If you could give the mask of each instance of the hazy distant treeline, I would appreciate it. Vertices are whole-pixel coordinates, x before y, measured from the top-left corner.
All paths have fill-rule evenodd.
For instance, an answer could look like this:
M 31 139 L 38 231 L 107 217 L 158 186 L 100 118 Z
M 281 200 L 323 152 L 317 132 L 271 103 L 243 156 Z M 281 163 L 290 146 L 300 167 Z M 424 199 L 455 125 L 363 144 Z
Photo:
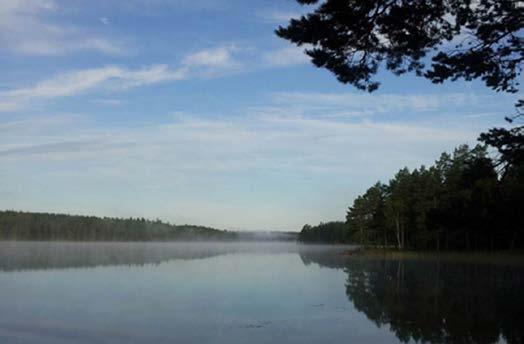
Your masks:
M 460 249 L 483 250 L 524 248 L 524 165 L 522 161 L 522 141 L 513 151 L 511 158 L 505 161 L 491 159 L 485 146 L 479 145 L 473 148 L 463 145 L 454 150 L 453 154 L 443 153 L 433 166 L 427 168 L 423 166 L 411 171 L 407 168 L 403 168 L 386 184 L 378 183 L 369 188 L 364 194 L 356 198 L 348 210 L 345 222 L 322 223 L 317 226 L 305 225 L 299 236 L 299 240 L 309 242 L 335 242 L 395 246 L 401 249 L 407 248 L 422 249 Z
M 235 238 L 235 233 L 202 226 L 184 225 L 175 225 L 162 222 L 158 220 L 152 221 L 141 218 L 128 218 L 128 219 L 87 216 L 11 211 L 0 211 L 0 240 L 60 240 L 83 241 L 159 241 L 182 240 L 229 240 Z

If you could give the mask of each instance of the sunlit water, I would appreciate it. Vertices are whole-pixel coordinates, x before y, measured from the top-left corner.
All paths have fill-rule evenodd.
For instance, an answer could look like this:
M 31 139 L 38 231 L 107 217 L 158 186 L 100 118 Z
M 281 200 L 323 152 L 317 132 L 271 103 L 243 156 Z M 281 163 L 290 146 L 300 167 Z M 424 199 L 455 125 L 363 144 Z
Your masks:
M 55 243 L 1 242 L 0 247 L 0 343 L 343 343 L 441 342 L 457 343 L 522 343 L 524 339 L 524 268 L 514 264 L 463 263 L 438 259 L 389 260 L 377 258 L 348 257 L 340 254 L 351 247 L 333 246 L 302 246 L 290 243 Z

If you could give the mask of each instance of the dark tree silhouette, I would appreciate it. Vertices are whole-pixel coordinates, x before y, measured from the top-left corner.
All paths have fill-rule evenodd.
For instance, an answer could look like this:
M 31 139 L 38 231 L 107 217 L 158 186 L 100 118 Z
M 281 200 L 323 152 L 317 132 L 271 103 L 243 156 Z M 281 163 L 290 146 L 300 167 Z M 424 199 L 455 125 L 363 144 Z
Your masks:
M 287 26 L 276 29 L 277 35 L 299 46 L 305 46 L 305 52 L 316 66 L 330 70 L 339 81 L 372 92 L 380 86 L 374 75 L 384 68 L 398 75 L 410 72 L 439 84 L 447 80 L 481 80 L 492 90 L 514 93 L 518 91 L 518 80 L 524 60 L 524 5 L 518 1 L 477 0 L 297 0 L 299 4 L 315 6 L 311 12 L 289 22 Z M 480 135 L 479 140 L 497 150 L 499 156 L 493 162 L 481 148 L 470 151 L 467 147 L 458 148 L 452 157 L 444 154 L 432 169 L 402 170 L 385 186 L 377 185 L 355 200 L 347 215 L 350 234 L 342 237 L 353 242 L 379 244 L 395 243 L 399 248 L 440 248 L 441 241 L 449 248 L 462 249 L 511 248 L 522 246 L 522 194 L 524 190 L 524 125 L 512 129 L 494 128 Z M 516 113 L 506 118 L 509 123 L 522 119 L 524 102 L 523 98 L 516 103 Z M 489 226 L 502 228 L 496 234 Z
M 522 318 L 524 301 L 520 291 L 523 286 L 523 270 L 519 267 L 472 263 L 466 264 L 436 259 L 416 260 L 377 259 L 373 260 L 353 260 L 346 263 L 347 278 L 346 285 L 346 294 L 356 309 L 364 314 L 379 327 L 385 327 L 394 333 L 402 343 L 499 343 L 503 337 L 505 343 L 521 343 L 524 339 L 524 332 L 518 320 Z
M 495 128 L 491 129 L 486 133 L 482 133 L 479 138 L 479 140 L 497 149 L 499 156 L 498 160 L 496 164 L 503 170 L 503 176 L 505 176 L 509 170 L 514 169 L 521 163 L 524 161 L 524 126 L 520 126 L 511 129 L 501 128 Z
M 398 0 L 297 0 L 300 4 L 319 5 L 316 9 L 298 19 L 292 19 L 287 27 L 279 27 L 276 31 L 277 35 L 300 46 L 306 45 L 306 53 L 317 67 L 325 68 L 334 73 L 340 82 L 352 84 L 361 90 L 375 91 L 380 83 L 373 78 L 380 68 L 384 67 L 398 75 L 410 72 L 427 78 L 435 83 L 462 78 L 466 80 L 481 78 L 488 87 L 498 91 L 517 92 L 517 78 L 521 71 L 524 58 L 524 39 L 521 32 L 524 26 L 524 7 L 517 1 L 479 0 L 424 0 L 420 1 Z
M 362 313 L 379 328 L 390 331 L 403 343 L 524 343 L 524 328 L 521 324 L 524 313 L 524 295 L 521 291 L 524 286 L 524 270 L 517 256 L 509 256 L 499 260 L 483 259 L 483 255 L 463 255 L 449 254 L 435 255 L 431 254 L 399 258 L 386 254 L 376 254 L 371 257 L 339 255 L 305 248 L 299 251 L 300 257 L 304 264 L 317 264 L 322 267 L 344 270 L 347 274 L 345 286 L 346 295 L 356 310 Z
M 335 221 L 331 221 L 333 222 L 321 223 L 316 226 L 312 226 L 308 224 L 304 225 L 300 233 L 299 232 L 298 240 L 302 242 L 332 243 L 343 243 L 348 241 L 347 235 L 346 224 L 343 222 Z
M 0 211 L 0 240 L 56 240 L 79 241 L 158 241 L 181 240 L 230 240 L 236 237 L 235 233 L 202 226 L 186 225 L 175 225 L 162 222 L 158 220 L 152 221 L 141 218 L 115 218 L 58 214 L 11 211 Z
M 399 249 L 446 250 L 496 250 L 524 248 L 524 165 L 521 157 L 514 157 L 515 149 L 506 146 L 519 144 L 522 151 L 521 136 L 512 137 L 513 130 L 493 129 L 486 135 L 486 142 L 501 151 L 499 160 L 492 160 L 488 155 L 487 146 L 478 145 L 473 148 L 463 145 L 456 148 L 452 154 L 443 153 L 433 166 L 410 170 L 403 167 L 387 184 L 377 183 L 355 199 L 348 209 L 345 222 L 327 222 L 314 227 L 305 225 L 299 235 L 299 240 L 306 242 L 348 243 L 378 246 L 394 246 Z M 496 166 L 503 166 L 498 173 Z

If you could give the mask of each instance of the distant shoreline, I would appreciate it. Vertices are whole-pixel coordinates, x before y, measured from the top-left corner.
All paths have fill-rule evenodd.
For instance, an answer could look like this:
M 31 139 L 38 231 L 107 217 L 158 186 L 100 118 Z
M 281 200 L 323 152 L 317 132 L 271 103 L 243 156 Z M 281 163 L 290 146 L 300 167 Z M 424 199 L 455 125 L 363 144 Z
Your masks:
M 158 219 L 152 220 L 141 218 L 118 218 L 34 212 L 7 210 L 0 210 L 0 241 L 57 241 L 80 242 L 148 242 L 219 241 L 225 242 L 230 241 L 297 241 L 298 232 L 282 231 L 232 231 L 197 225 L 179 225 L 163 222 Z

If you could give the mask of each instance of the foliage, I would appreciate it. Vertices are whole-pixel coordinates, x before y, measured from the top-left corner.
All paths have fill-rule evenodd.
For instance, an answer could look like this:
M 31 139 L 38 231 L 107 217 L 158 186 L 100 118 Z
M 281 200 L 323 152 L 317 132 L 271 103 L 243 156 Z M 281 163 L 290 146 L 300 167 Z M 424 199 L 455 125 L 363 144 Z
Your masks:
M 158 220 L 152 221 L 141 218 L 130 218 L 126 219 L 88 216 L 78 216 L 59 214 L 38 213 L 9 211 L 0 211 L 0 240 L 60 240 L 83 241 L 157 241 L 180 240 L 226 240 L 235 238 L 235 233 L 215 229 L 207 227 L 190 225 L 174 225 L 162 222 Z
M 505 178 L 500 178 L 495 169 L 496 163 L 489 158 L 485 146 L 478 145 L 472 149 L 465 144 L 455 149 L 452 155 L 445 153 L 428 169 L 423 166 L 412 171 L 405 168 L 399 171 L 387 185 L 378 184 L 372 187 L 363 195 L 358 197 L 347 211 L 349 237 L 355 242 L 364 244 L 387 245 L 392 243 L 400 249 L 473 249 L 478 250 L 511 249 L 524 246 L 524 217 L 522 213 L 524 201 L 524 181 L 522 172 L 524 165 L 521 160 L 513 160 L 506 168 Z
M 503 173 L 503 177 L 522 161 L 524 161 L 524 125 L 510 129 L 502 128 L 495 128 L 491 129 L 486 133 L 481 133 L 479 140 L 497 149 L 499 156 L 499 160 L 494 164 L 498 167 L 501 167 Z
M 472 149 L 465 144 L 456 148 L 452 154 L 443 153 L 431 168 L 422 167 L 411 171 L 407 168 L 401 169 L 387 184 L 377 183 L 371 187 L 362 195 L 357 197 L 348 209 L 345 226 L 337 222 L 324 224 L 314 227 L 305 225 L 298 239 L 304 241 L 341 242 L 365 245 L 394 246 L 402 249 L 490 250 L 524 248 L 524 168 L 522 134 L 513 130 L 497 129 L 481 135 L 480 139 L 498 149 L 498 158 L 493 159 L 488 156 L 487 146 L 478 145 Z M 504 166 L 498 173 L 497 166 Z
M 518 80 L 524 58 L 524 40 L 521 35 L 524 24 L 524 7 L 517 1 L 473 0 L 427 0 L 417 1 L 395 0 L 296 0 L 301 4 L 318 5 L 314 10 L 298 19 L 292 19 L 287 27 L 279 27 L 276 31 L 277 35 L 298 45 L 307 47 L 306 52 L 316 66 L 330 70 L 340 82 L 350 84 L 362 90 L 375 91 L 380 84 L 372 78 L 383 66 L 397 75 L 412 72 L 435 83 L 462 78 L 468 80 L 481 78 L 488 87 L 498 91 L 517 92 Z M 425 65 L 431 58 L 430 66 Z
M 345 243 L 347 240 L 346 236 L 347 234 L 346 226 L 344 222 L 336 221 L 331 222 L 321 223 L 316 226 L 312 226 L 308 224 L 304 225 L 304 226 L 299 234 L 298 240 L 304 242 L 331 243 Z

